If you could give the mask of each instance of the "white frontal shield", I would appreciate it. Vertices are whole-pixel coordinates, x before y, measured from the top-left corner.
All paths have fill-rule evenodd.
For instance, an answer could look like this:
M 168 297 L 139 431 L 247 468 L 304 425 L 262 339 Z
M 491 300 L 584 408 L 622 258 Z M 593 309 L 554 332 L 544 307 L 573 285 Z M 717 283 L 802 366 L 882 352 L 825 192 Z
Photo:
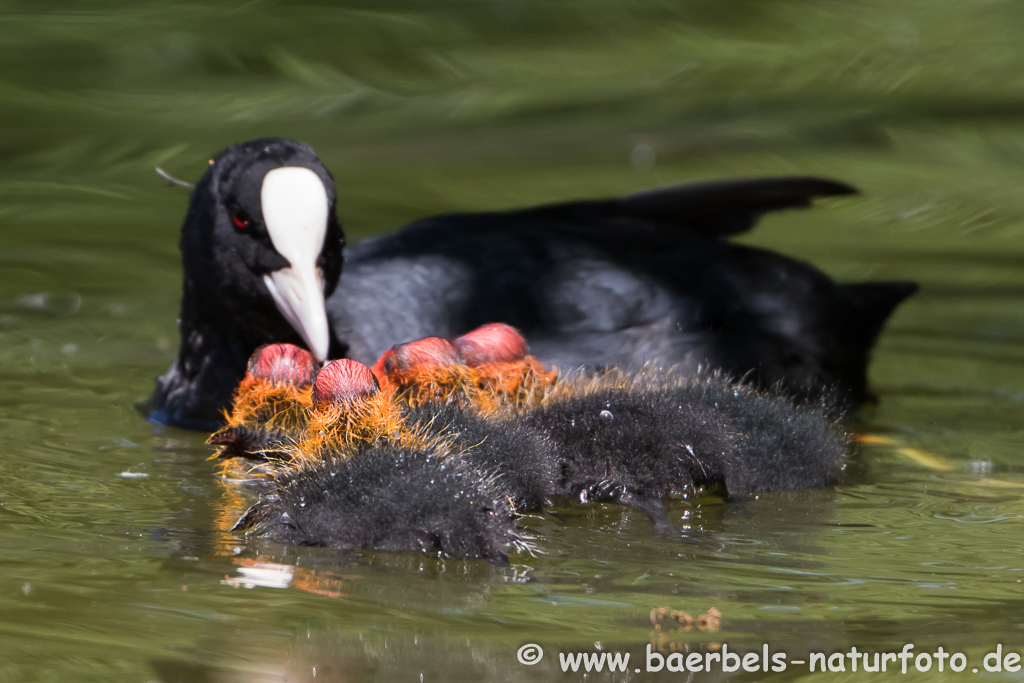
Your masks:
M 323 276 L 316 263 L 323 246 L 327 227 L 329 204 L 326 188 L 315 172 L 303 167 L 282 167 L 269 171 L 264 178 L 261 191 L 261 200 L 264 222 L 275 249 L 290 262 L 289 266 L 264 276 L 264 281 L 281 313 L 305 341 L 313 355 L 321 362 L 327 359 L 329 343 L 329 328 L 323 291 Z

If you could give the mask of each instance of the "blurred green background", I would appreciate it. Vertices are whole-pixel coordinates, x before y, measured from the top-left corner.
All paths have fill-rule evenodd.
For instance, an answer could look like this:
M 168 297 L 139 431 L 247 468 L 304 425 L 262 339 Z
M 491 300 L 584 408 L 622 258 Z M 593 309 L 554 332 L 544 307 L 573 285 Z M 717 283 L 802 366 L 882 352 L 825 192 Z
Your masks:
M 975 665 L 997 643 L 1023 650 L 1021 520 L 1024 510 L 1024 55 L 1024 7 L 1014 2 L 749 1 L 443 0 L 436 2 L 22 2 L 0 0 L 0 521 L 0 679 L 15 681 L 563 680 L 554 651 L 603 647 L 641 654 L 651 632 L 648 611 L 665 605 L 697 614 L 715 605 L 723 614 L 721 642 L 791 650 L 944 648 L 966 651 Z M 608 196 L 680 182 L 735 176 L 814 174 L 849 181 L 864 194 L 769 218 L 744 240 L 810 261 L 841 280 L 916 279 L 923 291 L 898 311 L 880 342 L 870 376 L 881 400 L 853 427 L 884 439 L 857 452 L 839 489 L 724 504 L 712 499 L 674 503 L 679 538 L 654 538 L 643 515 L 613 507 L 564 508 L 528 522 L 545 554 L 514 557 L 511 568 L 406 556 L 354 556 L 264 545 L 222 531 L 250 494 L 219 480 L 201 435 L 153 426 L 137 410 L 174 356 L 180 277 L 177 237 L 189 194 L 158 179 L 153 166 L 194 181 L 212 155 L 230 143 L 267 135 L 294 137 L 313 145 L 338 180 L 340 217 L 353 240 L 435 212 L 499 208 L 590 196 Z M 550 654 L 532 670 L 515 663 L 516 647 L 540 642 Z M 871 674 L 812 675 L 798 666 L 776 678 L 850 679 Z M 936 671 L 907 678 L 944 680 Z

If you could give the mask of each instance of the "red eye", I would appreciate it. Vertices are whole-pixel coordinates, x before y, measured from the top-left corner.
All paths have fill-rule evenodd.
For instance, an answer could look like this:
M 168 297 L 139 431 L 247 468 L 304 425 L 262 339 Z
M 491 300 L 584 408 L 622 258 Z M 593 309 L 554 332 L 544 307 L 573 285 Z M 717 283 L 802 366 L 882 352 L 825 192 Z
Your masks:
M 250 219 L 241 211 L 232 212 L 231 218 L 234 225 L 238 230 L 246 230 L 250 225 Z

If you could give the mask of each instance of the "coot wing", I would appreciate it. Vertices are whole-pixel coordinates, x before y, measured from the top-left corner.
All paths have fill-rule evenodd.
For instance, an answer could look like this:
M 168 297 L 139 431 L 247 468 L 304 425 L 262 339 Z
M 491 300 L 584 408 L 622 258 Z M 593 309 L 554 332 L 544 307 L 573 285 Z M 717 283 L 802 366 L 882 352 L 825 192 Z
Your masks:
M 636 193 L 613 199 L 576 201 L 548 205 L 509 213 L 521 220 L 528 215 L 543 218 L 555 218 L 571 222 L 587 222 L 596 219 L 621 219 L 644 222 L 661 227 L 668 226 L 710 238 L 724 238 L 750 231 L 764 213 L 786 209 L 810 207 L 815 198 L 856 194 L 859 190 L 845 183 L 816 177 L 772 177 L 768 178 L 734 179 L 691 183 Z

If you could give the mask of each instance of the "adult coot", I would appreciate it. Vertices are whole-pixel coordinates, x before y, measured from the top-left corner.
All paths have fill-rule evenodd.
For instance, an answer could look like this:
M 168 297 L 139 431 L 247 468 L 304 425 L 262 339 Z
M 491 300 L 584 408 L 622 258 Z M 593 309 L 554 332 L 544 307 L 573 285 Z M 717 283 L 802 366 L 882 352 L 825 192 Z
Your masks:
M 218 424 L 253 350 L 264 343 L 303 343 L 319 360 L 345 356 L 370 364 L 396 342 L 430 336 L 452 337 L 498 319 L 522 329 L 540 361 L 566 369 L 582 365 L 633 368 L 654 360 L 691 370 L 708 365 L 765 385 L 779 383 L 792 393 L 815 393 L 828 389 L 847 407 L 867 399 L 866 367 L 871 346 L 893 308 L 917 288 L 910 282 L 888 282 L 839 285 L 813 267 L 771 252 L 729 243 L 726 238 L 748 231 L 766 211 L 809 206 L 815 197 L 854 194 L 847 184 L 815 178 L 773 178 L 697 183 L 605 200 L 579 201 L 511 211 L 446 215 L 422 220 L 390 234 L 365 240 L 345 250 L 331 175 L 307 145 L 282 139 L 265 139 L 233 145 L 216 157 L 195 187 L 181 235 L 184 277 L 178 359 L 158 382 L 151 408 L 153 420 L 197 429 Z

